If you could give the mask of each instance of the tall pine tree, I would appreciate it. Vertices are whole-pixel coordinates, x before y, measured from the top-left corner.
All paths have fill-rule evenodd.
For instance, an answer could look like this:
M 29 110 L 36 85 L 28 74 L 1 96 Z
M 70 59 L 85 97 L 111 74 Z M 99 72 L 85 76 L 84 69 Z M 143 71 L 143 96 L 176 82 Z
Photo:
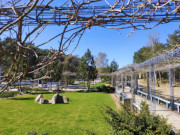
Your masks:
M 90 81 L 95 79 L 97 76 L 97 72 L 94 59 L 93 55 L 92 55 L 90 50 L 88 48 L 87 50 L 83 56 L 82 57 L 80 63 L 78 67 L 78 73 L 79 77 L 87 81 L 87 85 L 89 91 L 90 88 Z

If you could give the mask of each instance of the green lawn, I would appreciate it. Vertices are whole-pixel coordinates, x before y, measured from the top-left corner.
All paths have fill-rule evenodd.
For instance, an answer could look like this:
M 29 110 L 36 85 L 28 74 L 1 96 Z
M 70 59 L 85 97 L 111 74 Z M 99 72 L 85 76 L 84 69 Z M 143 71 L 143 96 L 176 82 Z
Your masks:
M 70 98 L 69 104 L 54 104 L 56 105 L 48 104 L 37 104 L 34 100 L 37 95 L 24 95 L 19 97 L 1 100 L 0 101 L 0 135 L 25 135 L 33 131 L 38 131 L 38 135 L 40 135 L 43 133 L 47 133 L 50 135 L 81 135 L 95 133 L 104 135 L 109 134 L 110 130 L 108 125 L 103 118 L 101 111 L 99 110 L 99 106 L 103 104 L 109 105 L 115 108 L 114 102 L 109 94 L 101 93 L 63 93 L 62 95 L 66 96 Z M 53 94 L 47 94 L 43 96 L 47 99 L 52 98 Z
M 98 83 L 94 84 L 96 85 L 91 84 L 90 86 L 91 88 L 96 87 L 97 87 L 105 85 L 105 82 L 102 82 Z M 78 83 L 80 84 L 75 84 L 75 86 L 87 86 L 87 83 Z

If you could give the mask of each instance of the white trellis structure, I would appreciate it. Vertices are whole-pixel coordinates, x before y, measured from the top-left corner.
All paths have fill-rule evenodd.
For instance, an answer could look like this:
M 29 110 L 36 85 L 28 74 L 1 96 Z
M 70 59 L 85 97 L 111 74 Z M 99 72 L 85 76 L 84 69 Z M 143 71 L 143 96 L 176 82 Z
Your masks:
M 169 77 L 170 95 L 170 104 L 171 110 L 174 110 L 175 107 L 174 106 L 175 104 L 179 104 L 174 102 L 174 97 L 173 78 L 174 74 L 173 73 L 173 69 L 178 68 L 180 67 L 180 48 L 178 48 L 150 59 L 146 61 L 139 64 L 133 64 L 123 68 L 113 73 L 112 74 L 113 77 L 112 81 L 114 85 L 115 83 L 114 81 L 118 82 L 119 81 L 115 80 L 115 76 L 121 76 L 122 91 L 124 92 L 124 88 L 125 78 L 127 78 L 127 76 L 131 78 L 131 89 L 133 101 L 134 104 L 135 100 L 135 93 L 138 88 L 137 78 L 138 80 L 137 74 L 140 73 L 148 73 L 147 78 L 148 76 L 147 88 L 148 86 L 148 96 L 150 99 L 151 100 L 150 105 L 150 110 L 155 113 L 156 109 L 156 99 L 155 80 L 156 80 L 155 73 L 157 71 L 161 71 L 165 70 L 169 71 Z M 178 108 L 179 110 L 179 105 Z

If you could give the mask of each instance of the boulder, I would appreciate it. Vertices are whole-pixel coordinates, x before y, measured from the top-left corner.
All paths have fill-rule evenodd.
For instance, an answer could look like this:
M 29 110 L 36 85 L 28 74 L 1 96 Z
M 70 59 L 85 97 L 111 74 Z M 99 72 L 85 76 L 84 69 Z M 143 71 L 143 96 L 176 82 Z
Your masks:
M 39 104 L 48 104 L 49 102 L 49 101 L 43 98 L 40 98 Z
M 54 95 L 52 99 L 52 104 L 60 103 L 64 103 L 63 98 L 63 96 L 58 93 Z
M 35 102 L 39 102 L 41 98 L 44 98 L 42 94 L 40 94 L 36 97 Z
M 64 96 L 63 98 L 63 102 L 66 103 L 68 103 L 69 99 L 68 97 Z
M 44 100 L 46 100 L 44 98 L 40 98 L 39 103 L 40 104 L 44 104 Z
M 52 104 L 52 100 L 51 99 L 47 101 L 49 102 L 47 103 Z
M 51 104 L 64 103 L 68 103 L 69 99 L 69 98 L 64 96 L 64 97 L 58 93 L 54 95 L 52 99 L 48 100 L 44 99 L 43 95 L 41 94 L 38 95 L 35 100 L 37 102 L 40 104 Z

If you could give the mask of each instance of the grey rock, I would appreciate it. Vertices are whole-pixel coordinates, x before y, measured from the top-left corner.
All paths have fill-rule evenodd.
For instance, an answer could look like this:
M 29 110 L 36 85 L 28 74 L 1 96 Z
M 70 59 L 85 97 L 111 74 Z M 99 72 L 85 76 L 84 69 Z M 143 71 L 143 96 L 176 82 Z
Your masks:
M 63 98 L 63 102 L 66 103 L 68 103 L 69 99 L 68 97 L 64 96 Z
M 39 104 L 48 104 L 49 102 L 49 101 L 43 98 L 41 98 L 39 102 Z
M 69 98 L 64 96 L 64 97 L 58 93 L 59 94 L 55 94 L 52 99 L 48 100 L 44 99 L 43 95 L 41 94 L 38 95 L 35 100 L 37 102 L 40 104 L 51 104 L 64 103 L 68 103 L 69 99 Z
M 41 98 L 44 98 L 42 94 L 40 94 L 36 97 L 35 102 L 39 102 Z
M 40 104 L 44 104 L 44 100 L 46 100 L 44 98 L 40 98 L 39 103 Z
M 63 98 L 63 96 L 59 94 L 55 94 L 52 99 L 52 104 L 63 103 L 64 103 Z
M 51 104 L 52 104 L 52 100 L 48 100 L 48 103 Z

